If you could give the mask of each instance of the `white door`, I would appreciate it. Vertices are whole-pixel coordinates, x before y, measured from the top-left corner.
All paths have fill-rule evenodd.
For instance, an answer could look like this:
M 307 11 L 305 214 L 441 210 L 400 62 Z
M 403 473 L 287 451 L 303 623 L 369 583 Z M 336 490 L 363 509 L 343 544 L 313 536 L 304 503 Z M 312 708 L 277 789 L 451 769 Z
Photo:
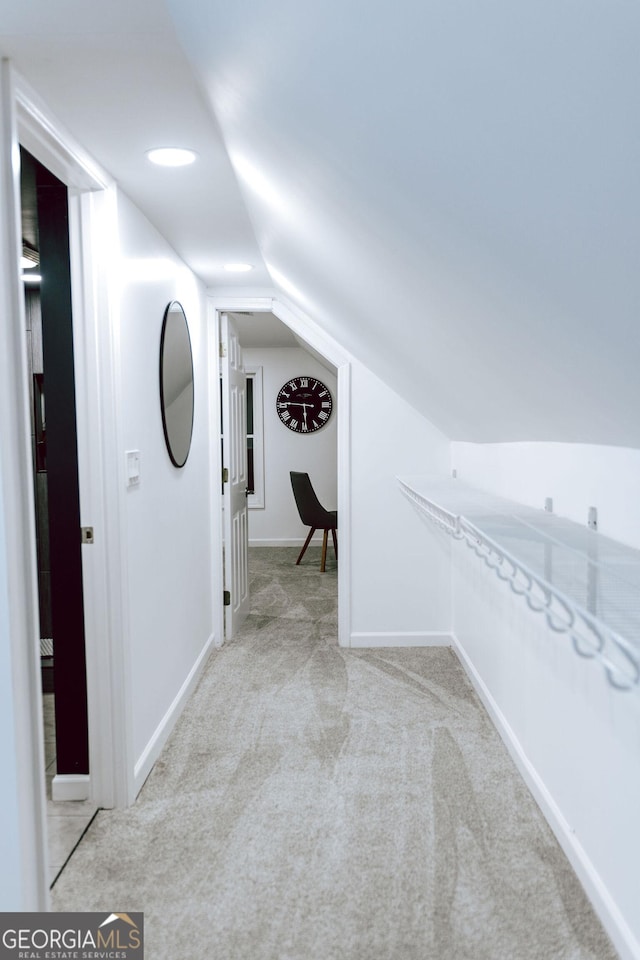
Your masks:
M 248 484 L 246 427 L 247 423 L 246 398 L 246 375 L 243 367 L 242 352 L 235 327 L 231 318 L 223 313 L 221 320 L 222 421 L 223 431 L 223 464 L 224 494 L 223 499 L 224 563 L 225 589 L 230 595 L 230 602 L 225 608 L 225 635 L 228 640 L 235 634 L 249 610 L 247 488 Z

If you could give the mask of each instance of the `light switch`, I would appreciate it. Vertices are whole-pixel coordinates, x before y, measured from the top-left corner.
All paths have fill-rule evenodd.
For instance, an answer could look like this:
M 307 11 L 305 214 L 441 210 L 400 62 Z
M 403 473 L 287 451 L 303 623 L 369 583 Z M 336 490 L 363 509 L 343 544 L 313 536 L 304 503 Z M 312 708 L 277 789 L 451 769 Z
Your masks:
M 127 487 L 135 486 L 140 483 L 140 451 L 136 450 L 126 451 L 126 469 Z

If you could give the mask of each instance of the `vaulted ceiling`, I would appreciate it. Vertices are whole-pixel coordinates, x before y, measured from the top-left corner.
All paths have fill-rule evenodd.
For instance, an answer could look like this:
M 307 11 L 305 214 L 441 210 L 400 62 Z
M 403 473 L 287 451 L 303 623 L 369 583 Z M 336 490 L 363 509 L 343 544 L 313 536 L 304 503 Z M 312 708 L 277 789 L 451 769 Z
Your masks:
M 82 0 L 0 2 L 0 47 L 77 138 L 101 162 L 209 286 L 234 283 L 220 268 L 231 259 L 254 263 L 250 282 L 256 289 L 272 283 L 450 437 L 480 441 L 537 439 L 579 441 L 640 446 L 640 328 L 640 231 L 639 4 L 634 0 L 409 0 L 383 3 L 372 0 L 207 0 L 113 0 L 99 8 Z M 193 168 L 177 171 L 150 170 L 143 152 L 162 143 L 192 146 L 201 156 Z

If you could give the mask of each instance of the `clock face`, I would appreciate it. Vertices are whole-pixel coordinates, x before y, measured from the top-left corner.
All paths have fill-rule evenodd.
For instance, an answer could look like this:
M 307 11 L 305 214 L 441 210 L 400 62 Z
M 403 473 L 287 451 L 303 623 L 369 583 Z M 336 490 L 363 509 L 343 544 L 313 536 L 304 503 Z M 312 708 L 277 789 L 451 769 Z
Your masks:
M 332 398 L 328 387 L 318 380 L 310 376 L 298 376 L 285 383 L 278 393 L 276 403 L 276 409 L 279 417 L 284 425 L 289 429 L 298 433 L 312 433 L 322 428 L 329 420 L 332 410 Z

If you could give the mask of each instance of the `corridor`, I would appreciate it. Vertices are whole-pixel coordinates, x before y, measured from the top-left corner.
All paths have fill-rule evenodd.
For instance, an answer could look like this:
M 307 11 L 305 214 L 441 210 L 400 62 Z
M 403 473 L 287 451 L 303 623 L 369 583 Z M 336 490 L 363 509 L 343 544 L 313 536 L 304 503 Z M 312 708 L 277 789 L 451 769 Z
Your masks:
M 333 558 L 325 575 L 319 574 L 319 549 L 310 549 L 300 567 L 295 567 L 296 548 L 250 550 L 252 610 L 238 638 L 214 654 L 164 753 L 150 775 L 134 808 L 99 813 L 52 890 L 53 910 L 145 911 L 146 956 L 153 960 L 582 960 L 611 960 L 615 955 L 579 884 L 454 656 L 448 648 L 351 650 L 337 648 L 337 575 Z

